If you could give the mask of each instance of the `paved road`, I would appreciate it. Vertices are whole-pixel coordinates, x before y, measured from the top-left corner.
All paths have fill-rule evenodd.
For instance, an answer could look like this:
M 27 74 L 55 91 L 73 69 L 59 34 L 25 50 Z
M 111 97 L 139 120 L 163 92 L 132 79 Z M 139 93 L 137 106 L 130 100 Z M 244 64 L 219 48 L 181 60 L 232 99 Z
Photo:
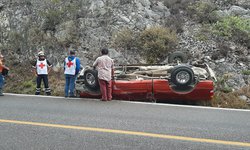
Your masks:
M 71 99 L 48 97 L 40 97 L 20 95 L 7 95 L 0 98 L 0 150 L 56 150 L 63 149 L 67 150 L 71 149 L 78 150 L 166 150 L 191 150 L 195 149 L 200 150 L 207 149 L 205 150 L 219 149 L 226 150 L 231 149 L 235 150 L 242 149 L 240 150 L 250 149 L 250 111 L 241 111 L 226 109 L 211 109 L 196 107 L 169 105 L 121 102 L 122 101 L 102 102 L 97 100 L 83 99 Z

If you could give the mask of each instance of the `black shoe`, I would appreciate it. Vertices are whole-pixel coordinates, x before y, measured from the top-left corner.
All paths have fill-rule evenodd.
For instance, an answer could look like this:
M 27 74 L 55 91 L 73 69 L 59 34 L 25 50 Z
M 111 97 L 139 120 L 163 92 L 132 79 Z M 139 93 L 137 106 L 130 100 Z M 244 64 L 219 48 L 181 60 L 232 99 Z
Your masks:
M 36 92 L 35 95 L 40 95 L 40 92 Z
M 69 98 L 78 98 L 75 96 L 69 96 Z

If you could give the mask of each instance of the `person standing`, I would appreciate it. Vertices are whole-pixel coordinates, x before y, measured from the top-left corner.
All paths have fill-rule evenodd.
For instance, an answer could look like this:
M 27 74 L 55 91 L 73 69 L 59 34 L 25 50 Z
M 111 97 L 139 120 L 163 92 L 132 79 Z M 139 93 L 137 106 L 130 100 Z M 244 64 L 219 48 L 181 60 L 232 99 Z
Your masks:
M 45 92 L 47 95 L 51 95 L 51 89 L 49 87 L 48 78 L 48 74 L 50 71 L 52 66 L 50 62 L 45 58 L 45 55 L 43 51 L 40 51 L 38 54 L 38 59 L 34 62 L 33 66 L 36 76 L 37 76 L 36 81 L 37 87 L 36 85 L 36 90 L 35 95 L 40 95 L 41 87 L 41 83 L 43 79 L 44 86 L 45 88 Z
M 65 97 L 75 97 L 75 92 L 74 94 L 75 86 L 75 82 L 78 72 L 79 74 L 80 68 L 80 59 L 75 56 L 75 51 L 70 49 L 69 56 L 65 58 L 64 65 L 65 82 Z
M 100 87 L 100 89 L 102 96 L 101 100 L 104 101 L 111 101 L 112 99 L 112 78 L 114 74 L 114 68 L 113 70 L 114 65 L 113 60 L 108 56 L 108 52 L 109 52 L 107 48 L 102 48 L 101 51 L 102 56 L 98 57 L 93 64 L 94 67 L 97 67 L 98 74 L 98 78 Z
M 4 96 L 3 92 L 4 82 L 4 78 L 3 71 L 4 69 L 9 70 L 9 68 L 4 65 L 4 57 L 1 53 L 0 56 L 0 96 Z

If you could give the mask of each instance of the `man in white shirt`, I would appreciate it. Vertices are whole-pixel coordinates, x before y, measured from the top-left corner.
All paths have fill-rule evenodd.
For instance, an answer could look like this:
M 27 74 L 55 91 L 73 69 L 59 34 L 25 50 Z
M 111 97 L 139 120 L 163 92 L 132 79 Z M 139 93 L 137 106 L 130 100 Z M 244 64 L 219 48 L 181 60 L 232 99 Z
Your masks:
M 100 50 L 102 51 L 101 52 L 102 56 L 98 57 L 93 64 L 93 66 L 97 68 L 98 72 L 98 77 L 99 81 L 100 89 L 102 96 L 102 101 L 111 101 L 112 99 L 112 79 L 114 72 L 114 68 L 113 70 L 114 65 L 113 61 L 108 55 L 108 49 L 104 48 Z

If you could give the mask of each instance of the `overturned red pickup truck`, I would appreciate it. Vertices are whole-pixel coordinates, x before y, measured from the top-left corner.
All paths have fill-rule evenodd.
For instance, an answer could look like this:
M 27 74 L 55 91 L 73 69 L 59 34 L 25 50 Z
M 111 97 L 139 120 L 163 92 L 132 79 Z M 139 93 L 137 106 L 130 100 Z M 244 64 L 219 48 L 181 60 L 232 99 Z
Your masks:
M 212 99 L 214 92 L 214 81 L 216 81 L 215 75 L 212 69 L 206 64 L 186 65 L 188 64 L 171 65 L 121 65 L 115 67 L 115 76 L 113 81 L 112 79 L 112 91 L 113 99 L 117 100 L 140 101 L 146 101 L 163 102 L 171 100 L 178 101 L 178 100 L 185 101 L 208 101 Z M 76 89 L 77 97 L 94 98 L 100 98 L 101 96 L 99 89 L 98 79 L 97 76 L 98 72 L 90 67 L 85 67 L 87 68 L 83 69 L 77 80 Z

